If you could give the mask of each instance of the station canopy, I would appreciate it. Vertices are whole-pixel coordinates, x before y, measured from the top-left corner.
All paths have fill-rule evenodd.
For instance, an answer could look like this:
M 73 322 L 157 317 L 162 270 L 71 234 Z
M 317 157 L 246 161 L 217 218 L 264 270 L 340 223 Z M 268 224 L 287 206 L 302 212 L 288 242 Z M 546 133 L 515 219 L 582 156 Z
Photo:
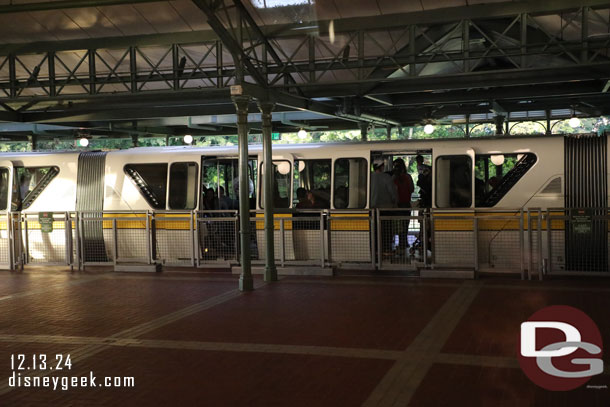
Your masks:
M 428 122 L 488 121 L 499 115 L 519 120 L 577 115 L 594 116 L 610 114 L 610 6 L 606 0 L 506 1 L 482 0 L 183 0 L 171 1 L 127 0 L 0 0 L 0 131 L 9 138 L 35 134 L 43 136 L 72 136 L 81 132 L 111 136 L 140 135 L 235 134 L 235 108 L 231 101 L 231 86 L 242 84 L 243 92 L 252 96 L 249 120 L 255 130 L 261 118 L 257 100 L 274 101 L 274 131 L 354 129 L 365 123 L 386 127 L 412 126 Z

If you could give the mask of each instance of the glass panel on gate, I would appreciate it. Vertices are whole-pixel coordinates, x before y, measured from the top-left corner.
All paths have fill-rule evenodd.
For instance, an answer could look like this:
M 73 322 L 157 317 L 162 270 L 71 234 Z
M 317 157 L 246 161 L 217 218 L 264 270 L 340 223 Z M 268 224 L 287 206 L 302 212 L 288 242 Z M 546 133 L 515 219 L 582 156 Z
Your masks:
M 197 196 L 197 177 L 198 165 L 193 162 L 185 162 L 181 163 L 171 163 L 170 172 L 169 209 L 191 210 L 195 208 Z
M 274 207 L 277 208 L 290 208 L 290 203 L 291 177 L 290 178 L 291 169 L 291 165 L 289 161 L 285 160 L 273 161 L 273 174 L 274 184 L 272 188 Z M 264 184 L 265 178 L 264 174 L 261 179 L 260 204 L 262 209 L 264 206 Z M 264 161 L 260 166 L 260 173 L 263 174 Z
M 366 159 L 362 158 L 347 158 L 336 160 L 334 170 L 334 197 L 333 201 L 335 209 L 363 209 L 366 205 L 368 163 Z
M 435 171 L 436 181 L 436 195 L 435 200 L 437 208 L 467 208 L 471 206 L 472 202 L 472 161 L 470 157 L 465 155 L 457 155 L 453 156 L 442 156 L 437 158 Z

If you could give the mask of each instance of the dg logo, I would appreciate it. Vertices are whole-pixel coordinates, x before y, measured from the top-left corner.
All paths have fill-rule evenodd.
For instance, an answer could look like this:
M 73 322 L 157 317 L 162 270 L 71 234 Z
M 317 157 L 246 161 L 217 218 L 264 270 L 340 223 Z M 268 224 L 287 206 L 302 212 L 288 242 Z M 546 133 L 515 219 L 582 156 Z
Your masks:
M 548 390 L 557 391 L 568 391 L 583 385 L 593 376 L 603 373 L 604 367 L 602 357 L 602 340 L 600 332 L 594 321 L 582 311 L 572 307 L 559 305 L 546 307 L 536 312 L 525 322 L 521 324 L 519 347 L 519 362 L 523 371 L 535 384 Z

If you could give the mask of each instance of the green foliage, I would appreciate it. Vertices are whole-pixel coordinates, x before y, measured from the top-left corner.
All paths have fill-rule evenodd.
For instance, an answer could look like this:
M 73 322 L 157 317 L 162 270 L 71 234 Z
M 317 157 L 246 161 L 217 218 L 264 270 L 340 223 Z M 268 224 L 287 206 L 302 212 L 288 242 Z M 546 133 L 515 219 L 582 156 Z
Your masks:
M 132 148 L 132 138 L 98 138 L 92 137 L 87 148 L 78 147 L 76 140 L 64 139 L 47 140 L 43 139 L 38 141 L 38 150 L 111 150 Z M 466 134 L 466 124 L 435 125 L 434 131 L 430 134 L 425 134 L 423 126 L 392 128 L 390 134 L 390 140 L 464 138 Z M 281 140 L 273 141 L 274 144 L 294 144 L 335 142 L 356 142 L 361 140 L 361 134 L 359 130 L 333 130 L 331 131 L 309 131 L 304 138 L 299 138 L 296 132 L 281 133 Z M 563 134 L 596 133 L 601 135 L 605 131 L 610 131 L 610 117 L 603 116 L 596 118 L 581 118 L 579 127 L 573 129 L 569 124 L 569 119 L 551 121 L 552 134 Z M 525 122 L 510 122 L 510 135 L 538 135 L 546 133 L 546 121 L 527 121 Z M 232 146 L 238 144 L 238 137 L 235 133 L 230 135 L 200 136 L 194 136 L 193 146 Z M 477 137 L 494 136 L 497 130 L 494 123 L 478 123 L 470 125 L 469 136 L 473 138 Z M 13 151 L 31 151 L 31 144 L 25 141 L 0 143 L 0 151 L 4 152 Z M 137 144 L 142 147 L 163 147 L 167 145 L 165 137 L 140 137 Z M 376 127 L 367 134 L 367 140 L 374 142 L 388 140 L 386 127 Z M 185 145 L 182 136 L 170 136 L 169 141 L 169 146 L 180 146 Z M 260 144 L 262 140 L 260 133 L 253 133 L 248 136 L 249 144 Z
M 21 142 L 18 142 L 0 143 L 0 151 L 3 152 L 18 152 L 29 151 L 30 149 L 30 143 L 25 141 Z

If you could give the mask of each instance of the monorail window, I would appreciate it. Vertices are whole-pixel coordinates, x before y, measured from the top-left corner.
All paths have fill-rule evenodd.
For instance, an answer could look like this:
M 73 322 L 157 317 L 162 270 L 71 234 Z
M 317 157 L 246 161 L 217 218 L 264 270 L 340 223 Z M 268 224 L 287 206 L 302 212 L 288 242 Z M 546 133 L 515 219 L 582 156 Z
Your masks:
M 189 210 L 195 209 L 197 197 L 197 187 L 198 165 L 193 162 L 184 162 L 171 164 L 170 173 L 169 205 L 170 209 Z
M 294 163 L 294 207 L 301 209 L 330 209 L 331 159 L 317 159 L 315 160 L 296 160 Z
M 8 195 L 10 183 L 9 182 L 9 170 L 6 168 L 0 168 L 0 210 L 3 211 L 7 210 L 8 204 Z
M 362 158 L 343 158 L 335 161 L 334 172 L 334 197 L 333 201 L 335 209 L 360 209 L 366 206 L 368 163 L 366 159 Z
M 291 176 L 290 178 L 291 170 L 291 166 L 290 161 L 282 160 L 280 161 L 273 161 L 273 185 L 272 189 L 273 199 L 274 208 L 290 208 Z M 263 174 L 261 178 L 260 198 L 261 208 L 264 208 L 264 187 L 265 177 L 263 171 L 264 162 L 262 162 L 260 166 L 260 174 Z
M 229 158 L 212 158 L 203 160 L 202 169 L 200 210 L 225 210 L 238 209 L 239 195 L 239 164 L 237 159 Z M 251 158 L 248 162 L 248 186 L 249 205 L 250 209 L 255 209 L 255 205 L 257 172 L 257 160 Z
M 17 211 L 29 208 L 36 199 L 49 184 L 54 177 L 59 173 L 59 168 L 55 166 L 49 166 L 47 167 L 14 167 L 13 194 L 11 207 L 13 211 Z
M 471 206 L 472 202 L 472 161 L 469 156 L 461 155 L 443 156 L 437 158 L 435 171 L 436 181 L 436 206 L 439 208 L 467 208 Z
M 166 209 L 167 174 L 168 170 L 168 165 L 164 163 L 156 164 L 126 164 L 123 170 L 139 190 L 141 194 L 153 209 Z
M 516 153 L 512 154 L 497 154 L 475 155 L 475 206 L 480 207 L 493 207 L 508 193 L 531 167 L 536 163 L 537 159 L 536 155 L 532 153 Z

